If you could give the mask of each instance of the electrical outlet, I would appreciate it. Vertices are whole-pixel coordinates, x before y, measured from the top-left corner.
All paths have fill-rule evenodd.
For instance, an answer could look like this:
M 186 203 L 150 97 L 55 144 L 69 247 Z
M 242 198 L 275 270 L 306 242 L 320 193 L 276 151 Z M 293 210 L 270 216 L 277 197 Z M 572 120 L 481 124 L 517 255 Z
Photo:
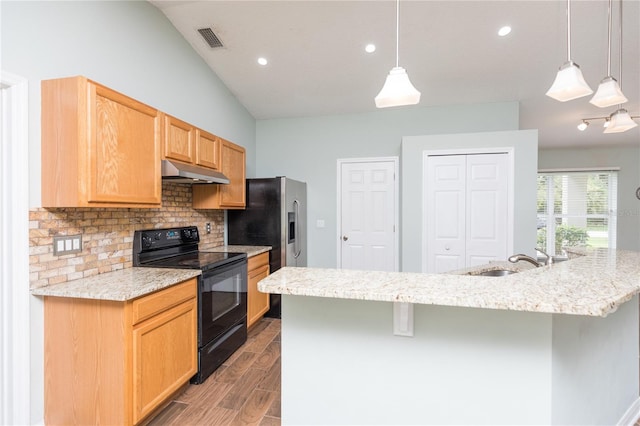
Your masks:
M 78 253 L 82 251 L 82 239 L 81 235 L 74 235 L 70 236 L 53 236 L 53 243 L 54 255 L 58 256 L 70 254 Z
M 206 223 L 206 233 L 209 234 L 211 233 L 211 225 L 210 223 Z

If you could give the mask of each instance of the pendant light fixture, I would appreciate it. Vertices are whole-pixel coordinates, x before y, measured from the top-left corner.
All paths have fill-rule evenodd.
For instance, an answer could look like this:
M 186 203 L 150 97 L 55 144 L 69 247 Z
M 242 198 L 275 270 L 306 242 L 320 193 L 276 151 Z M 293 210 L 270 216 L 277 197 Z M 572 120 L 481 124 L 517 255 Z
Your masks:
M 609 0 L 608 9 L 608 41 L 607 64 L 607 76 L 601 81 L 595 94 L 589 103 L 601 108 L 624 103 L 629 100 L 624 96 L 618 83 L 611 75 L 611 40 L 612 18 L 612 0 Z M 620 47 L 622 44 L 622 40 L 620 37 Z M 620 58 L 620 72 L 621 70 L 621 56 Z M 620 15 L 622 15 L 622 11 L 620 9 Z
M 546 95 L 556 100 L 563 102 L 575 99 L 592 94 L 592 90 L 586 82 L 578 65 L 571 60 L 571 28 L 570 24 L 571 20 L 571 16 L 570 0 L 567 0 L 567 61 L 561 66 L 551 87 L 546 93 Z
M 626 109 L 620 108 L 610 115 L 609 120 L 609 125 L 605 129 L 603 133 L 619 133 L 624 132 L 638 126 L 638 125 L 632 118 Z
M 411 83 L 405 69 L 399 66 L 399 0 L 396 0 L 396 66 L 392 68 L 385 80 L 384 86 L 375 98 L 375 103 L 377 108 L 381 108 L 408 105 L 413 105 L 418 103 L 420 99 L 420 94 Z

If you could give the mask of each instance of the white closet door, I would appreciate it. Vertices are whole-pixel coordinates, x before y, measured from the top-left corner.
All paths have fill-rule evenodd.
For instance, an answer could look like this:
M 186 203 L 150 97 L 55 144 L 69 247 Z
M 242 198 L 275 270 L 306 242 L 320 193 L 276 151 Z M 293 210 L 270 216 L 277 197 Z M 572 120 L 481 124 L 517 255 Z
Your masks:
M 509 198 L 509 156 L 505 153 L 427 156 L 425 176 L 425 200 L 426 272 L 433 273 L 441 273 L 487 263 L 492 260 L 505 260 L 508 256 Z
M 426 182 L 426 214 L 428 218 L 427 223 L 427 272 L 440 273 L 465 267 L 465 210 L 466 198 L 465 194 L 466 180 L 466 155 L 453 155 L 451 156 L 429 156 L 427 161 Z
M 503 154 L 466 155 L 467 167 L 466 208 L 466 267 L 475 266 L 487 263 L 492 260 L 505 260 L 508 256 L 507 250 L 508 226 L 508 154 Z

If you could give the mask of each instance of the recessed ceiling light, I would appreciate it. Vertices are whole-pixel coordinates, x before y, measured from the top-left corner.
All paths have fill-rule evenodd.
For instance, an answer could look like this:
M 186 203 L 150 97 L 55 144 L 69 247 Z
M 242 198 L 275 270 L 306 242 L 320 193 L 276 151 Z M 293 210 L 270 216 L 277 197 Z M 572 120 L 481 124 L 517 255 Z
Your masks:
M 268 64 L 268 60 L 266 58 L 262 57 L 259 57 L 257 61 L 260 65 L 264 66 Z
M 365 50 L 367 53 L 371 53 L 375 52 L 376 48 L 377 47 L 373 44 L 368 44 L 365 46 Z
M 498 34 L 500 36 L 504 36 L 508 35 L 511 31 L 511 27 L 509 26 L 503 26 L 503 27 L 499 29 Z

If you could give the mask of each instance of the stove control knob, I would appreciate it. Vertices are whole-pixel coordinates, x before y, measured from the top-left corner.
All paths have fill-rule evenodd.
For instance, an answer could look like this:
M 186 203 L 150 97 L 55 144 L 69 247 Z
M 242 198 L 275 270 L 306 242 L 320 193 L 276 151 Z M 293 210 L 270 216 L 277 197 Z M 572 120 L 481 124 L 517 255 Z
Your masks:
M 148 235 L 143 235 L 142 238 L 142 247 L 145 248 L 150 248 L 152 244 L 152 240 L 150 236 Z
M 159 232 L 154 234 L 154 239 L 156 240 L 160 240 L 161 238 L 161 233 Z
M 182 232 L 182 236 L 184 240 L 188 240 L 190 239 L 192 235 L 192 231 L 189 229 L 183 229 Z

